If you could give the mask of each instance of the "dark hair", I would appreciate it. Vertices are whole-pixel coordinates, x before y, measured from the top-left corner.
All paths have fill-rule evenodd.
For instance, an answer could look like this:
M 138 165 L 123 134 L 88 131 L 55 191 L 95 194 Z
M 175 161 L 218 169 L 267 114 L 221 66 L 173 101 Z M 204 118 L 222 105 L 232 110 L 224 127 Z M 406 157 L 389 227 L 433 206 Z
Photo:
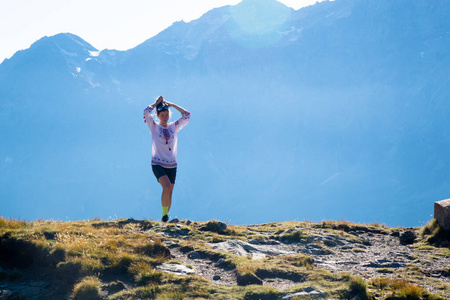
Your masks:
M 156 109 L 157 117 L 161 112 L 165 111 L 168 111 L 169 110 L 169 106 L 166 104 L 162 102 L 157 105 Z

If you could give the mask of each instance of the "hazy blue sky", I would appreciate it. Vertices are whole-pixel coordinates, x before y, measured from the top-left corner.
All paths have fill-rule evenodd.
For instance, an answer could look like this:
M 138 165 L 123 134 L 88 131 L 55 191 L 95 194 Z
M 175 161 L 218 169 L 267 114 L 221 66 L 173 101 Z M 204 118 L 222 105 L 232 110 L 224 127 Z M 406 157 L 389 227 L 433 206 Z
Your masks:
M 233 5 L 242 1 L 240 0 L 146 0 L 70 0 L 0 0 L 0 62 L 10 57 L 19 50 L 26 49 L 34 42 L 44 36 L 50 36 L 63 32 L 69 32 L 80 36 L 99 50 L 107 49 L 126 50 L 139 44 L 163 30 L 176 21 L 183 20 L 187 22 L 198 18 L 203 14 L 213 8 L 228 5 Z M 309 5 L 321 0 L 278 0 L 286 5 L 296 9 Z

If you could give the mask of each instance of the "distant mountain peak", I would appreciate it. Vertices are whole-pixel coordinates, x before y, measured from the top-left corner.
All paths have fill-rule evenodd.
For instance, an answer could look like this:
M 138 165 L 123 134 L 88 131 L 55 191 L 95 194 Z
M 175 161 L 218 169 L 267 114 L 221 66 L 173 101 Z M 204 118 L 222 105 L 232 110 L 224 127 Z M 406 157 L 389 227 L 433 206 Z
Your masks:
M 71 33 L 61 33 L 54 36 L 52 37 L 54 38 L 61 42 L 73 42 L 78 45 L 83 47 L 90 51 L 97 51 L 97 49 L 87 42 L 78 36 Z
M 31 47 L 36 46 L 47 44 L 54 45 L 66 51 L 71 52 L 88 51 L 98 51 L 97 49 L 87 42 L 78 36 L 71 33 L 60 33 L 50 37 L 46 36 L 34 43 Z

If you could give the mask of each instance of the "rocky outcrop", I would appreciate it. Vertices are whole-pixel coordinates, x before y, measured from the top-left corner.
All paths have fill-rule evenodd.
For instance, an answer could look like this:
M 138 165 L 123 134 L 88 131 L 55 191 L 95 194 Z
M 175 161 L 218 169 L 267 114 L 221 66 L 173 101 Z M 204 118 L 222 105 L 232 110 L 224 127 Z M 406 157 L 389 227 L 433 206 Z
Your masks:
M 416 238 L 416 236 L 414 232 L 409 230 L 402 233 L 399 238 L 400 239 L 400 243 L 406 245 L 413 244 Z
M 254 259 L 261 259 L 268 255 L 276 256 L 279 255 L 284 255 L 295 254 L 295 252 L 281 249 L 272 245 L 257 245 L 244 242 L 240 240 L 231 240 L 227 241 L 213 244 L 207 244 L 214 250 L 228 252 L 233 254 L 242 256 L 246 256 L 250 255 Z
M 445 230 L 446 231 L 450 231 L 450 199 L 439 201 L 434 203 L 434 217 L 437 221 L 441 228 Z

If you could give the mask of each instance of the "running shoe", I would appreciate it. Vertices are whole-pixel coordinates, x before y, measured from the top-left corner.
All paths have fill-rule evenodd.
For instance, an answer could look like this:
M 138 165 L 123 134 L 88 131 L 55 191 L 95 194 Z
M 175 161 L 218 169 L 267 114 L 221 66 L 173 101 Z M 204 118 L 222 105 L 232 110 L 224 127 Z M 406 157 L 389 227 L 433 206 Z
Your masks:
M 161 221 L 165 223 L 166 221 L 167 223 L 169 218 L 168 215 L 164 215 L 161 220 Z

